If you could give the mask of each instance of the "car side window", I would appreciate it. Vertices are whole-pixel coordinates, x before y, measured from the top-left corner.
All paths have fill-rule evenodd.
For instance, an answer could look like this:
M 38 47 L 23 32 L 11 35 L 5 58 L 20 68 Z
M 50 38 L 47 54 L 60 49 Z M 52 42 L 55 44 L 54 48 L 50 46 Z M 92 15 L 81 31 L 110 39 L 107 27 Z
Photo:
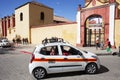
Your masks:
M 41 54 L 45 55 L 49 55 L 53 56 L 54 55 L 58 55 L 58 47 L 56 46 L 49 46 L 41 48 L 40 53 Z
M 69 46 L 61 46 L 62 54 L 67 56 L 70 55 L 78 55 L 78 50 L 75 49 Z

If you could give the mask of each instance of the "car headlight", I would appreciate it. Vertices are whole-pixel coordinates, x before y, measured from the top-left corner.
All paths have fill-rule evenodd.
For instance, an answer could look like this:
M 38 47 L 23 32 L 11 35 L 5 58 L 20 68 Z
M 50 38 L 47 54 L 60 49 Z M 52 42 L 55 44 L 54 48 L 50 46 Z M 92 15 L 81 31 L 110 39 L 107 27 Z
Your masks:
M 91 56 L 94 58 L 98 60 L 98 57 L 96 56 Z

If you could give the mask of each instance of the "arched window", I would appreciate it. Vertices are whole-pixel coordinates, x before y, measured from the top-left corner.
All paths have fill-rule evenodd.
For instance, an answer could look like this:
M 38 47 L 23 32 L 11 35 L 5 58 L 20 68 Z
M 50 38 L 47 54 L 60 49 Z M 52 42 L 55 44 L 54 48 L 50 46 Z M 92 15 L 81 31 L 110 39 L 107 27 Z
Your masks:
M 20 13 L 20 21 L 23 21 L 23 13 Z
M 40 15 L 40 20 L 44 20 L 44 16 L 45 18 L 44 13 L 45 12 L 41 12 Z

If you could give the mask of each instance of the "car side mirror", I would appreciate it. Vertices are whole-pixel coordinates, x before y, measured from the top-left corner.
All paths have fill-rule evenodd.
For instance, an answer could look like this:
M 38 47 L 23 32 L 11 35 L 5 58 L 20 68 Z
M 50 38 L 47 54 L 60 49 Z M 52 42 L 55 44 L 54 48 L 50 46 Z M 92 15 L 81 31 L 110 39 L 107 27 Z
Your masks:
M 89 52 L 85 51 L 83 52 L 87 53 Z

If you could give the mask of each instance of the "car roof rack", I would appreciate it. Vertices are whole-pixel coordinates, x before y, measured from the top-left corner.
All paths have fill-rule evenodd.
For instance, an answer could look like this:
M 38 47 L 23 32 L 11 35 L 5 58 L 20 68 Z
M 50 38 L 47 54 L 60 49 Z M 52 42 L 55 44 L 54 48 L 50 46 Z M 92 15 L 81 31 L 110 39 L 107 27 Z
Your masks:
M 42 40 L 42 44 L 46 45 L 48 43 L 52 43 L 59 42 L 63 42 L 64 44 L 64 39 L 62 38 L 53 37 L 51 38 L 47 39 L 49 38 L 44 38 L 46 39 Z

